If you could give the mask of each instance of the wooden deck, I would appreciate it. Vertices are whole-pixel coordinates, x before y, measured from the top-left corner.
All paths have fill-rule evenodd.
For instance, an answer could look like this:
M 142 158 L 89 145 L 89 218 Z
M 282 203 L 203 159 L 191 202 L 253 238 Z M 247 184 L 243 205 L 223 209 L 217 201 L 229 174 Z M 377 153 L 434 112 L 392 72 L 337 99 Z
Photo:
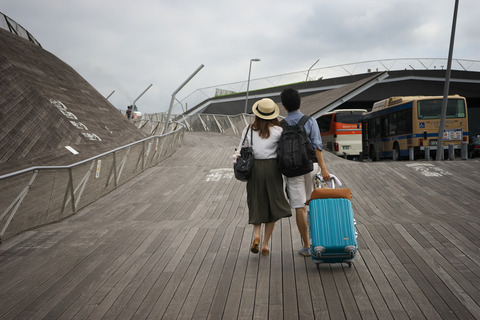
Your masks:
M 359 250 L 352 266 L 322 264 L 319 271 L 311 260 L 298 254 L 300 240 L 293 217 L 277 223 L 273 234 L 271 254 L 267 257 L 249 253 L 253 229 L 247 222 L 245 184 L 234 180 L 230 159 L 238 138 L 209 133 L 186 133 L 183 147 L 170 158 L 127 183 L 65 221 L 24 233 L 0 245 L 0 319 L 300 319 L 480 319 L 480 164 L 479 160 L 431 162 L 351 162 L 326 153 L 327 168 L 352 189 L 354 213 L 357 223 Z

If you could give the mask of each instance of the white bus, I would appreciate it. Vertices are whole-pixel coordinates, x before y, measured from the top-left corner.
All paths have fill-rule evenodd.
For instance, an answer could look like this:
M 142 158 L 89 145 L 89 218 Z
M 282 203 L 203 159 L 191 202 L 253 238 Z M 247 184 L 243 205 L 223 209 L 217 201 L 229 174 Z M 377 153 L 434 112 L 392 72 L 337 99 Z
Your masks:
M 360 120 L 362 116 L 368 110 L 364 109 L 339 109 L 323 114 L 320 118 L 316 119 L 320 129 L 324 149 L 330 151 L 339 156 L 350 158 L 357 157 L 362 150 L 362 129 Z

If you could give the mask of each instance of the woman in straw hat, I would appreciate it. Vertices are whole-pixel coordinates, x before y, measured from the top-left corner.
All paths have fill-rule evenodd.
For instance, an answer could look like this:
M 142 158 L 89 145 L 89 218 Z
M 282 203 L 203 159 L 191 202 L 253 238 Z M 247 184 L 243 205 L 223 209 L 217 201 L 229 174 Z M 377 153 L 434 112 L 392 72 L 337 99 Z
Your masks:
M 264 235 L 261 252 L 264 256 L 268 255 L 270 251 L 269 246 L 269 241 L 274 228 L 275 222 L 281 218 L 288 217 L 292 215 L 290 207 L 285 197 L 283 189 L 283 178 L 277 167 L 277 145 L 283 130 L 277 118 L 279 114 L 279 107 L 273 100 L 265 98 L 258 101 L 253 105 L 252 110 L 255 116 L 254 123 L 244 129 L 238 150 L 241 149 L 243 138 L 250 127 L 254 134 L 247 133 L 245 145 L 251 145 L 253 149 L 254 159 L 254 163 L 252 175 L 247 182 L 247 202 L 249 210 L 249 224 L 253 224 L 254 230 L 254 239 L 250 249 L 254 253 L 259 253 L 261 226 L 264 223 Z

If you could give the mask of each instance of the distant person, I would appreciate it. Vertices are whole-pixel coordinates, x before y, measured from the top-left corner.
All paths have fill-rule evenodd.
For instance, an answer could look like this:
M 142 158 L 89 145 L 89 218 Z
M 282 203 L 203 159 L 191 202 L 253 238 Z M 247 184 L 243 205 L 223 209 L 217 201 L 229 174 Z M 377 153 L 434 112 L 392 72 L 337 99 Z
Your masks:
M 287 193 L 291 208 L 295 209 L 297 226 L 303 243 L 299 251 L 303 256 L 310 256 L 310 242 L 308 230 L 308 226 L 306 216 L 306 202 L 310 197 L 313 190 L 313 182 L 315 174 L 321 170 L 321 174 L 324 180 L 328 181 L 330 177 L 325 165 L 322 152 L 323 150 L 321 137 L 319 128 L 315 119 L 310 117 L 303 127 L 315 151 L 316 164 L 314 163 L 312 171 L 303 175 L 291 177 L 286 177 Z M 281 100 L 284 107 L 288 113 L 284 120 L 289 125 L 296 125 L 304 115 L 299 109 L 301 100 L 299 92 L 291 88 L 287 88 L 282 91 L 281 96 Z
M 285 196 L 283 188 L 283 178 L 277 167 L 277 145 L 283 129 L 279 124 L 279 120 L 277 118 L 279 114 L 279 107 L 273 100 L 266 98 L 258 101 L 252 106 L 252 111 L 255 116 L 253 124 L 246 127 L 243 131 L 241 138 L 240 144 L 237 150 L 241 150 L 243 138 L 247 132 L 245 145 L 253 147 L 254 162 L 252 175 L 247 182 L 247 203 L 249 211 L 249 224 L 253 224 L 254 232 L 254 239 L 250 249 L 255 254 L 259 252 L 261 227 L 264 223 L 264 236 L 261 248 L 262 255 L 266 256 L 270 253 L 269 241 L 273 232 L 276 221 L 283 218 L 292 216 L 291 210 Z
M 127 107 L 126 114 L 127 119 L 131 119 L 132 117 L 132 107 L 133 109 L 132 105 L 130 105 Z

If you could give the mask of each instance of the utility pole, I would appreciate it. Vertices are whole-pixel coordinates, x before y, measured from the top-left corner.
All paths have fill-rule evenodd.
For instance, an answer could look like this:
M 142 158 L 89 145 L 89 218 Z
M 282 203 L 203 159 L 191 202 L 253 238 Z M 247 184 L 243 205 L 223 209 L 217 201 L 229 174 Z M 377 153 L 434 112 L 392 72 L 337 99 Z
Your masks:
M 444 153 L 443 144 L 444 131 L 446 114 L 447 105 L 448 99 L 449 86 L 451 71 L 451 65 L 453 53 L 454 42 L 456 25 L 457 15 L 459 0 L 456 0 L 455 3 L 451 34 L 446 74 L 441 111 L 441 116 L 439 129 L 438 134 L 437 144 L 436 161 L 440 161 Z

